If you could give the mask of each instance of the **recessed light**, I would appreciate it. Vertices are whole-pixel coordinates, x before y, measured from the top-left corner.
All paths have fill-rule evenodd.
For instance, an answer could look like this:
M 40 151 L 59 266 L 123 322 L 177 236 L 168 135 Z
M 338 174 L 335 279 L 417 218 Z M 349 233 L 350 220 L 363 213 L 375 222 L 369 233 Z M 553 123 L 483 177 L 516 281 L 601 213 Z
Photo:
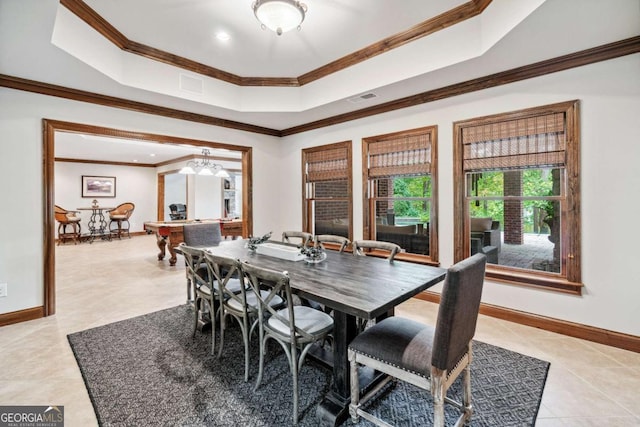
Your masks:
M 215 36 L 218 40 L 223 41 L 227 41 L 231 38 L 229 34 L 223 31 L 219 31 L 221 32 L 217 32 Z
M 151 152 L 150 157 L 154 157 L 157 155 L 153 153 L 152 154 Z

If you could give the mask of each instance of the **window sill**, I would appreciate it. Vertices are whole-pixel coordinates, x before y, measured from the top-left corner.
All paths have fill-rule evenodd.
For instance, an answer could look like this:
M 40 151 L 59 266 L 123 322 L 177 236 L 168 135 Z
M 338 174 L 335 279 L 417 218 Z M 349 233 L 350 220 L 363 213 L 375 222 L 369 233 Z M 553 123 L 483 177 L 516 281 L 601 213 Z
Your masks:
M 581 283 L 571 282 L 564 278 L 553 275 L 541 273 L 531 273 L 499 267 L 487 264 L 485 277 L 494 281 L 514 285 L 531 287 L 553 291 L 567 293 L 581 296 L 584 285 Z

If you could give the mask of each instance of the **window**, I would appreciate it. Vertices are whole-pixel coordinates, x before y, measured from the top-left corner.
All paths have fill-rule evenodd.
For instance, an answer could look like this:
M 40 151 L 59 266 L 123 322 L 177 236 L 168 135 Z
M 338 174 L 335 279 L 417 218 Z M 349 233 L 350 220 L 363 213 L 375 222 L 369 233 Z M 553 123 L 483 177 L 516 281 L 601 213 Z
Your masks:
M 315 235 L 328 234 L 344 236 L 352 240 L 352 172 L 351 141 L 346 141 L 302 150 L 303 176 L 303 229 Z
M 487 277 L 531 285 L 548 287 L 575 293 L 580 293 L 580 222 L 578 101 L 557 104 L 454 123 L 455 198 L 456 202 L 454 233 L 456 262 L 479 251 L 487 256 Z
M 437 127 L 433 126 L 363 139 L 363 165 L 365 169 L 364 190 L 364 237 L 368 239 L 392 242 L 400 245 L 406 254 L 400 254 L 399 258 L 411 259 L 424 262 L 437 263 L 437 173 Z

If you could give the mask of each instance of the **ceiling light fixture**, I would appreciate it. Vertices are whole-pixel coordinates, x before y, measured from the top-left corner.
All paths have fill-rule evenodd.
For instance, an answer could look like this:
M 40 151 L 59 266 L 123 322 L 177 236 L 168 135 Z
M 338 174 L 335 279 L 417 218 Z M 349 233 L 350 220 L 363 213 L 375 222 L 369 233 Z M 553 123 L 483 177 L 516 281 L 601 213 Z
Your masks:
M 181 174 L 196 174 L 206 176 L 214 176 L 224 178 L 228 178 L 229 176 L 228 172 L 224 170 L 221 164 L 214 163 L 209 159 L 210 153 L 210 149 L 203 149 L 202 154 L 203 158 L 199 161 L 195 160 L 191 160 L 178 172 Z
M 256 17 L 261 24 L 263 29 L 268 28 L 280 35 L 295 28 L 300 30 L 302 22 L 304 21 L 307 10 L 307 6 L 299 1 L 293 0 L 257 0 L 253 3 L 252 8 Z

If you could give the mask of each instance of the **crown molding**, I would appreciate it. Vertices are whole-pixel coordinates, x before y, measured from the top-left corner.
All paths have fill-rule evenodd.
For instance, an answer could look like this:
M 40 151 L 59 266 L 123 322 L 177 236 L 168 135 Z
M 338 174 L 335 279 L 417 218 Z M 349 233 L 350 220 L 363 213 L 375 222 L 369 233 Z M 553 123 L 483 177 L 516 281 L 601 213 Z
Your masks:
M 283 130 L 272 129 L 200 114 L 192 113 L 169 108 L 50 84 L 7 75 L 0 74 L 0 87 L 4 87 L 101 105 L 172 118 L 278 137 L 282 137 L 330 126 L 443 99 L 570 69 L 640 52 L 640 35 L 630 38 L 588 49 L 543 61 L 417 94 L 371 107 L 330 117 Z
M 129 39 L 82 0 L 59 0 L 61 4 L 71 12 L 120 49 L 126 52 L 142 56 L 146 58 L 181 68 L 195 73 L 240 86 L 279 87 L 299 87 L 320 79 L 381 54 L 481 14 L 489 5 L 492 0 L 472 0 L 459 6 L 392 36 L 384 39 L 302 75 L 297 77 L 243 77 L 134 41 Z

